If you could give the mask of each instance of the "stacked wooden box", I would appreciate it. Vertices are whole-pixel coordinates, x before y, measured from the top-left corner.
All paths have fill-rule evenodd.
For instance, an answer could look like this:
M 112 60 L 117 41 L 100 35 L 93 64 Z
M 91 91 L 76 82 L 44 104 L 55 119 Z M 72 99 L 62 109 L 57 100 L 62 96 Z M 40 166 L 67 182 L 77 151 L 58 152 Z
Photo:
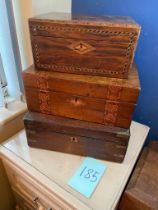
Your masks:
M 129 128 L 140 91 L 140 85 L 136 66 L 132 63 L 136 46 L 140 31 L 140 27 L 131 18 L 97 17 L 86 17 L 67 14 L 55 13 L 38 16 L 29 20 L 31 38 L 33 54 L 35 65 L 31 67 L 23 73 L 23 78 L 28 108 L 29 111 L 24 120 L 29 146 L 74 154 L 89 156 L 120 162 L 124 159 L 130 135 Z
M 119 210 L 157 210 L 158 208 L 158 184 L 157 186 L 158 180 L 158 169 L 157 165 L 158 159 L 158 142 L 156 141 L 151 141 L 149 145 L 143 149 L 143 151 L 137 163 L 132 175 L 126 188 L 123 194 L 119 204 Z

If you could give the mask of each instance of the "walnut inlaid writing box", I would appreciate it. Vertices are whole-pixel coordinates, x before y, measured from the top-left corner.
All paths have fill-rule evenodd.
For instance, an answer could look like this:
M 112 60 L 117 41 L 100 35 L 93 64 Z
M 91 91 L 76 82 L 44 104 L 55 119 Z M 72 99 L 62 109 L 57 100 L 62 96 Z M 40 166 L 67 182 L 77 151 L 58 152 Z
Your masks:
M 44 69 L 48 71 L 55 71 L 79 74 L 98 75 L 121 78 L 127 78 L 133 59 L 140 31 L 140 26 L 135 21 L 128 17 L 88 17 L 59 13 L 50 13 L 50 14 L 38 16 L 30 19 L 29 22 L 33 54 L 35 65 L 37 69 Z
M 96 76 L 83 75 L 69 74 L 56 72 L 36 71 L 33 65 L 27 70 L 23 72 L 23 79 L 24 83 L 28 109 L 33 112 L 38 112 L 46 114 L 60 116 L 77 119 L 85 121 L 94 122 L 106 125 L 114 126 L 118 127 L 129 128 L 134 110 L 136 105 L 140 90 L 140 86 L 137 71 L 135 66 L 133 65 L 129 75 L 128 79 L 123 79 L 111 78 Z
M 130 135 L 129 129 L 125 129 L 114 127 L 105 126 L 78 120 L 71 119 L 42 114 L 29 112 L 25 115 L 24 122 L 29 146 L 33 147 L 68 153 L 79 155 L 87 156 L 119 162 L 122 162 L 124 158 L 128 144 Z

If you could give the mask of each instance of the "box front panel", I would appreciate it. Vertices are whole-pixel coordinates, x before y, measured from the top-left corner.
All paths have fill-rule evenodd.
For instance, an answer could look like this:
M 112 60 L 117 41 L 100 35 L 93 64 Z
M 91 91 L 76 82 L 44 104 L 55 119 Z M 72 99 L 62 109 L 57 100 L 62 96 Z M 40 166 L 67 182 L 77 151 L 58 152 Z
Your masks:
M 79 74 L 101 75 L 122 78 L 127 78 L 128 74 L 128 71 L 131 66 L 138 37 L 138 31 L 130 29 L 126 30 L 121 28 L 108 28 L 81 27 L 73 26 L 71 30 L 71 25 L 69 26 L 44 26 L 39 27 L 35 25 L 33 26 L 31 25 L 30 27 L 33 52 L 35 64 L 37 68 L 41 69 L 64 72 Z
M 51 132 L 48 124 L 46 130 L 41 129 L 42 125 L 35 121 L 36 122 L 31 123 L 31 128 L 28 126 L 30 122 L 26 121 L 25 125 L 27 136 L 29 146 L 37 148 L 47 149 L 50 150 L 78 155 L 96 157 L 94 158 L 104 159 L 112 161 L 121 162 L 124 158 L 126 152 L 127 146 L 128 145 L 125 146 L 121 144 L 121 139 L 119 136 L 118 139 L 120 139 L 120 143 L 118 143 L 110 142 L 110 138 L 107 139 L 106 136 L 104 142 L 103 140 L 73 135 Z M 114 133 L 112 138 L 117 138 L 115 134 Z
M 107 100 L 80 96 L 71 94 L 67 94 L 59 92 L 47 91 L 40 91 L 36 89 L 26 88 L 26 96 L 28 108 L 30 111 L 34 111 L 46 114 L 61 116 L 76 119 L 103 124 L 108 125 L 116 126 L 124 128 L 128 128 L 130 125 L 135 105 L 135 104 L 131 103 L 127 103 Z

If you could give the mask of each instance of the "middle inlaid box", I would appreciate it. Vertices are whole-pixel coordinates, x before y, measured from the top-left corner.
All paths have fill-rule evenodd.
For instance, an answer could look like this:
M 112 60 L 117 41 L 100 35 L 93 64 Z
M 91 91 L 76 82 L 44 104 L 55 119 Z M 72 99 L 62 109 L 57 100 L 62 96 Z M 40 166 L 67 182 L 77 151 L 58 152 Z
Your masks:
M 133 65 L 129 75 L 128 79 L 123 79 L 109 78 L 97 76 L 79 75 L 55 72 L 36 71 L 34 66 L 32 66 L 27 70 L 23 72 L 23 78 L 28 108 L 30 111 L 53 115 L 61 116 L 71 118 L 113 126 L 125 128 L 129 128 L 132 118 L 133 113 L 136 105 L 140 90 L 140 85 L 136 67 Z

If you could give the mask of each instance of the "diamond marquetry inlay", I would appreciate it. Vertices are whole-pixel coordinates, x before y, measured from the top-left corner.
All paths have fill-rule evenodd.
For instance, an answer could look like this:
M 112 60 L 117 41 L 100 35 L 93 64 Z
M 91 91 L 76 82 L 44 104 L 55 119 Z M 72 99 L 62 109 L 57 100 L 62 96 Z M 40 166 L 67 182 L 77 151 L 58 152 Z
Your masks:
M 72 44 L 68 46 L 68 47 L 77 53 L 81 54 L 85 54 L 86 53 L 94 50 L 96 48 L 93 47 L 89 44 L 82 41 L 78 41 L 80 42 L 74 43 Z

